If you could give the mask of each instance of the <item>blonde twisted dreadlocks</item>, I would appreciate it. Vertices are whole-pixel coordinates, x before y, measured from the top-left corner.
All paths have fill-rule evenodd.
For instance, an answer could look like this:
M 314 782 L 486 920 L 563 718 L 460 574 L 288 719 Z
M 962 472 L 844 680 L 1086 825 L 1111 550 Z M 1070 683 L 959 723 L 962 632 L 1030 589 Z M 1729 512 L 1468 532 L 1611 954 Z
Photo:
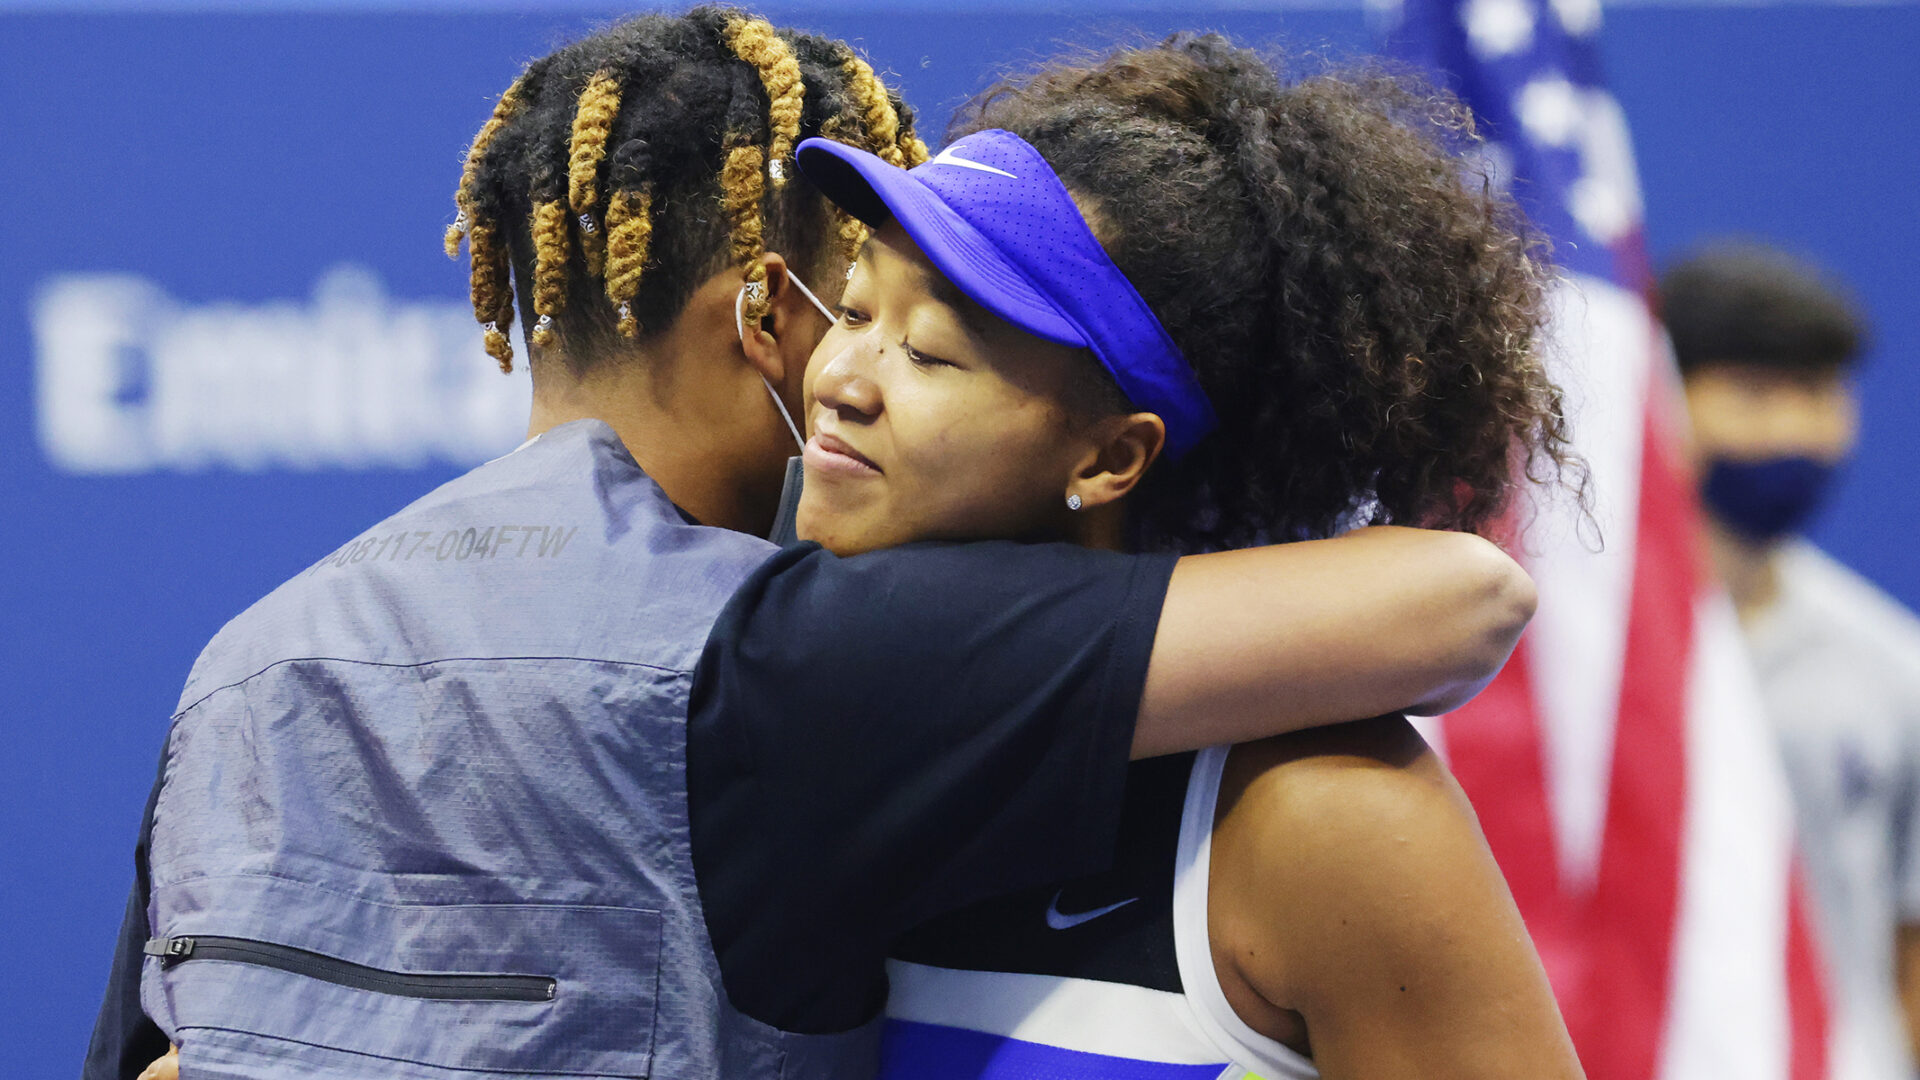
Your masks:
M 891 164 L 911 168 L 927 159 L 927 147 L 908 130 L 903 131 L 901 114 L 867 62 L 849 50 L 843 65 L 843 71 L 864 118 L 876 148 L 873 152 Z
M 681 16 L 650 15 L 627 21 L 535 61 L 504 95 L 472 144 L 456 198 L 457 217 L 446 238 L 450 256 L 465 234 L 472 263 L 472 302 L 490 354 L 510 371 L 513 354 L 508 334 L 518 303 L 531 321 L 529 338 L 538 349 L 564 342 L 567 363 L 578 371 L 615 351 L 613 344 L 670 326 L 700 282 L 729 265 L 741 272 L 749 319 L 766 314 L 764 253 L 773 245 L 799 267 L 815 266 L 829 253 L 850 259 L 864 230 L 821 198 L 793 169 L 793 146 L 811 134 L 838 138 L 907 167 L 925 160 L 926 147 L 913 133 L 912 113 L 846 44 L 777 28 L 734 9 L 706 5 Z
M 760 257 L 764 252 L 764 172 L 767 154 L 755 129 L 760 119 L 750 91 L 742 94 L 744 81 L 753 76 L 736 74 L 734 92 L 725 137 L 726 155 L 721 174 L 722 204 L 730 224 L 729 250 L 732 263 L 746 268 L 745 319 L 756 322 L 766 314 L 765 269 Z
M 928 160 L 928 146 L 913 133 L 911 113 L 902 114 L 897 98 L 884 87 L 870 66 L 848 46 L 838 45 L 836 59 L 851 96 L 851 115 L 838 115 L 828 120 L 822 132 L 825 137 L 862 146 L 892 164 L 909 169 Z M 850 264 L 867 239 L 869 229 L 850 214 L 837 211 L 836 224 L 843 256 Z
M 481 171 L 496 137 L 524 111 L 529 86 L 542 78 L 546 64 L 537 60 L 506 90 L 470 146 L 455 197 L 457 214 L 444 236 L 444 248 L 449 258 L 457 258 L 461 236 L 468 237 L 471 264 L 470 287 L 475 316 L 482 325 L 485 351 L 498 361 L 503 372 L 511 372 L 512 348 L 508 332 L 515 316 L 509 254 L 493 216 L 481 214 L 476 205 L 481 196 Z
M 771 174 L 776 187 L 782 186 L 798 134 L 805 96 L 798 60 L 773 28 L 761 20 L 735 19 L 728 23 L 725 33 L 733 53 L 753 67 L 767 96 L 766 124 L 770 134 L 764 149 L 754 143 L 751 95 L 736 85 L 734 103 L 746 113 L 737 120 L 730 116 L 727 134 L 728 152 L 722 175 L 723 201 L 732 225 L 730 248 L 734 261 L 747 267 L 746 280 L 745 319 L 756 322 L 765 316 L 769 305 L 765 291 L 764 242 L 761 204 L 764 198 L 763 168 Z
M 593 212 L 599 201 L 598 174 L 606 155 L 608 138 L 619 109 L 622 93 L 621 83 L 610 72 L 596 72 L 579 99 L 572 127 L 569 151 L 569 203 L 580 231 L 582 249 L 589 276 L 600 276 L 603 271 L 606 238 Z
M 455 195 L 457 211 L 455 220 L 446 230 L 443 243 L 448 258 L 457 258 L 460 239 L 468 232 L 473 218 L 471 204 L 479 164 L 494 139 L 524 106 L 525 86 L 536 75 L 531 66 L 499 99 L 492 114 L 476 135 L 466 156 L 462 176 Z
M 727 26 L 728 43 L 738 57 L 755 68 L 769 101 L 767 113 L 771 136 L 766 154 L 776 188 L 784 183 L 787 167 L 799 138 L 805 88 L 797 58 L 775 29 L 763 21 L 754 19 L 736 19 Z

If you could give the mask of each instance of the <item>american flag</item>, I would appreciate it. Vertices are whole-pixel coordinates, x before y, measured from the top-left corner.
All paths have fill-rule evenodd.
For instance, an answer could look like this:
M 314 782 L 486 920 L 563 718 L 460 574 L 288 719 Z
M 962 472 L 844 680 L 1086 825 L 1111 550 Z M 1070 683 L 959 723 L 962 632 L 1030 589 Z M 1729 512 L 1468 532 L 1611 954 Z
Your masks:
M 1593 1080 L 1817 1080 L 1828 1075 L 1828 1017 L 1794 845 L 1790 800 L 1730 603 L 1709 578 L 1692 487 L 1677 443 L 1684 421 L 1665 337 L 1650 307 L 1641 199 L 1626 118 L 1604 81 L 1597 53 L 1600 0 L 1404 0 L 1390 38 L 1398 54 L 1425 67 L 1471 106 L 1487 140 L 1482 163 L 1490 183 L 1507 187 L 1555 245 L 1554 352 L 1580 451 L 1591 465 L 1603 551 L 1564 503 L 1530 507 L 1523 553 L 1540 586 L 1541 610 L 1509 667 L 1479 699 L 1430 728 L 1472 800 L 1544 961 L 1588 1075 Z

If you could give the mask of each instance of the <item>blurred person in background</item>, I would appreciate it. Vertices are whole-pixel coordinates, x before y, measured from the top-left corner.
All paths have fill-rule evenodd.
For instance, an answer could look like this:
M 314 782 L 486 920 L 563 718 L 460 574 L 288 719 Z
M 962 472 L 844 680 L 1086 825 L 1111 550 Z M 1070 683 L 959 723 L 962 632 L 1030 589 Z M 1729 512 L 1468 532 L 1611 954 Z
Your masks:
M 1712 557 L 1738 609 L 1796 800 L 1805 853 L 1821 913 L 1834 1009 L 1832 1075 L 1842 1079 L 1912 1077 L 1920 1022 L 1920 680 L 1920 618 L 1799 535 L 1857 442 L 1858 410 L 1851 377 L 1865 331 L 1861 317 L 1841 291 L 1813 268 L 1771 247 L 1719 245 L 1672 266 L 1661 282 L 1661 302 L 1685 384 Z

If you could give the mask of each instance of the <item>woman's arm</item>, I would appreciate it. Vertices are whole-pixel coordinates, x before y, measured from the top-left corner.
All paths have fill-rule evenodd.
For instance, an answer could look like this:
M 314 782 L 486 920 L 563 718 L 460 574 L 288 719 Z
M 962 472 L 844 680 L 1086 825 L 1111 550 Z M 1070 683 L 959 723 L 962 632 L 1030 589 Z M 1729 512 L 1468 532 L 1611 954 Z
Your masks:
M 1405 720 L 1382 718 L 1277 738 L 1234 750 L 1223 778 L 1212 852 L 1208 914 L 1216 969 L 1234 1009 L 1256 1030 L 1297 1046 L 1302 1029 L 1323 1078 L 1376 1080 L 1576 1080 L 1582 1072 L 1533 946 L 1465 797 Z
M 1174 571 L 1157 632 L 1133 743 L 1135 759 L 1241 741 L 1395 711 L 1429 714 L 1447 711 L 1470 699 L 1500 670 L 1535 608 L 1535 590 L 1525 571 L 1490 542 L 1468 534 L 1376 526 L 1335 538 L 1184 558 Z

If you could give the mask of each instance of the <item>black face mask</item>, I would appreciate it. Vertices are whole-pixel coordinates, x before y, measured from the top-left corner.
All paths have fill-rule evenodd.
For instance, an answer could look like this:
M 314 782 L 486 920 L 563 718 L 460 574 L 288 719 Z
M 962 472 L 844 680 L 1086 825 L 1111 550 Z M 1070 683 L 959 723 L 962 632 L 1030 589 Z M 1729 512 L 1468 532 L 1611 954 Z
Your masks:
M 1743 461 L 1716 459 L 1709 465 L 1702 497 L 1717 519 L 1739 535 L 1753 542 L 1768 542 L 1797 531 L 1809 520 L 1838 469 L 1836 463 L 1798 456 Z

